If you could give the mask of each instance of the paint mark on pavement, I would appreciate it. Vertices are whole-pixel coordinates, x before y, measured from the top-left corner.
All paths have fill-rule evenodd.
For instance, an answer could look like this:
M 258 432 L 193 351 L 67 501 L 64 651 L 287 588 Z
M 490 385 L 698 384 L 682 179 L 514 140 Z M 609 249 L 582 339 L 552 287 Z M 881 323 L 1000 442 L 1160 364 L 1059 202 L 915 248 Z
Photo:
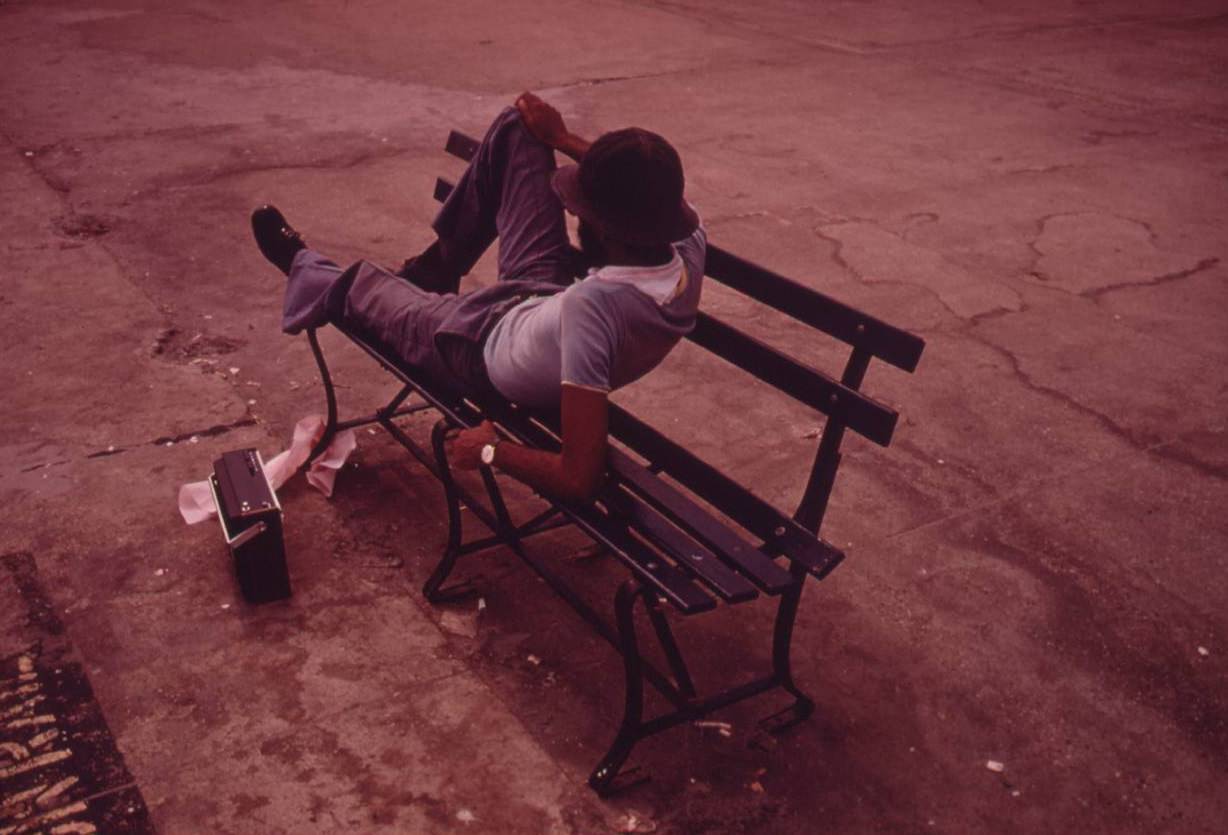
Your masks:
M 125 765 L 81 665 L 75 661 L 62 624 L 43 589 L 33 556 L 25 552 L 0 556 L 0 580 L 16 588 L 26 610 L 21 637 L 27 644 L 22 650 L 0 659 L 0 835 L 119 833 L 126 835 L 151 835 L 154 831 L 143 799 Z

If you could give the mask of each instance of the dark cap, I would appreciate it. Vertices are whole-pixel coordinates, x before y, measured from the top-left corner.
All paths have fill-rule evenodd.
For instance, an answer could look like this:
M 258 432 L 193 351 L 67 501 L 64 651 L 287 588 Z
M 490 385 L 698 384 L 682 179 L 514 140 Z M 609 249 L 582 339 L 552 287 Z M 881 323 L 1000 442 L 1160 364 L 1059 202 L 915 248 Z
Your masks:
M 567 209 L 611 237 L 633 245 L 654 245 L 674 242 L 688 237 L 699 225 L 698 215 L 683 199 L 684 177 L 681 161 L 675 149 L 660 135 L 638 128 L 628 128 L 604 134 L 594 142 L 579 164 L 562 167 L 553 174 L 553 188 Z

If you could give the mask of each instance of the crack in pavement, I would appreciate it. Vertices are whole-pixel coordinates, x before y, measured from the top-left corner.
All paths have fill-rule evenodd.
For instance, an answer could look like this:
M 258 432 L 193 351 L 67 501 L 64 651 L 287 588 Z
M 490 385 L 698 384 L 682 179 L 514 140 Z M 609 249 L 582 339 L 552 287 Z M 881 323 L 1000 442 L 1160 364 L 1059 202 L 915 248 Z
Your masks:
M 730 15 L 701 10 L 675 0 L 656 0 L 650 3 L 639 0 L 622 0 L 627 5 L 649 8 L 699 23 L 711 30 L 718 28 L 716 23 L 728 30 L 733 30 L 737 36 L 750 40 L 757 38 L 773 41 L 783 41 L 815 51 L 828 52 L 859 57 L 882 51 L 875 45 L 866 47 L 835 39 L 827 41 L 765 29 Z
M 70 463 L 71 459 L 59 459 L 61 460 L 56 460 L 37 464 L 20 469 L 19 473 L 23 474 L 32 472 L 43 469 Z
M 125 269 L 121 260 L 99 236 L 92 236 L 85 240 L 79 240 L 79 246 L 97 246 L 113 265 L 117 275 L 130 286 L 133 290 L 147 301 L 153 310 L 161 312 L 162 308 L 150 292 L 134 281 Z M 35 178 L 56 195 L 59 202 L 64 210 L 60 217 L 73 217 L 77 215 L 76 208 L 70 199 L 68 190 L 53 181 L 49 172 L 43 172 L 36 163 L 36 159 L 22 154 L 28 168 Z M 0 142 L 15 150 L 17 146 L 8 134 L 0 131 Z
M 90 453 L 85 457 L 90 459 L 106 457 L 128 451 L 143 446 L 168 446 L 195 438 L 215 437 L 226 434 L 236 429 L 257 425 L 258 421 L 250 415 L 227 424 L 217 424 L 204 429 L 187 432 L 172 436 L 164 436 L 126 447 L 117 447 Z
M 342 171 L 354 169 L 370 162 L 390 160 L 418 150 L 414 147 L 386 146 L 373 151 L 345 154 L 326 159 L 299 163 L 257 164 L 222 167 L 205 176 L 190 180 L 181 180 L 172 184 L 154 183 L 147 189 L 139 190 L 141 195 L 157 192 L 163 194 L 211 185 L 233 178 L 264 172 L 310 170 L 327 171 Z
M 1009 169 L 1005 172 L 1006 176 L 1042 175 L 1047 174 L 1092 168 L 1092 165 L 1083 163 L 1068 163 L 1064 164 L 1057 164 L 1042 166 L 1028 167 Z
M 1017 380 L 1029 390 L 1055 400 L 1084 415 L 1091 418 L 1111 434 L 1137 449 L 1145 449 L 1150 443 L 1137 437 L 1127 429 L 1108 416 L 1084 404 L 1064 392 L 1037 382 L 1023 369 L 1021 361 L 1012 351 L 991 341 L 968 328 L 961 331 L 962 335 L 993 351 L 1006 360 Z
M 184 126 L 157 128 L 143 128 L 93 133 L 78 133 L 68 138 L 64 138 L 22 149 L 33 153 L 37 156 L 44 156 L 53 152 L 80 153 L 79 144 L 108 143 L 119 141 L 162 138 L 195 140 L 204 137 L 216 136 L 235 132 L 247 128 L 258 128 L 263 126 L 258 119 L 240 122 L 203 122 Z
M 1162 447 L 1152 448 L 1149 452 L 1167 460 L 1189 467 L 1202 474 L 1221 481 L 1228 481 L 1228 466 L 1219 466 L 1200 460 L 1185 450 L 1173 448 L 1166 444 Z
M 605 84 L 636 80 L 659 78 L 697 72 L 701 67 L 682 67 L 676 69 L 636 74 L 590 77 L 592 78 L 583 78 L 553 86 L 547 90 L 562 90 L 580 87 L 600 86 Z
M 22 468 L 17 472 L 24 474 L 43 469 L 70 464 L 77 460 L 96 460 L 121 454 L 145 446 L 167 446 L 194 439 L 217 437 L 238 429 L 258 425 L 258 421 L 253 417 L 249 416 L 227 424 L 217 424 L 203 429 L 187 432 L 172 436 L 163 436 L 152 440 L 124 446 L 111 445 L 104 449 L 88 453 L 81 459 L 66 458 L 43 462 Z
M 675 0 L 657 0 L 651 3 L 624 0 L 628 5 L 645 6 L 701 23 L 712 29 L 715 21 L 740 32 L 771 40 L 783 41 L 821 51 L 857 56 L 908 57 L 907 52 L 974 41 L 1013 39 L 1036 34 L 1116 27 L 1158 25 L 1173 28 L 1190 28 L 1221 23 L 1228 15 L 1221 13 L 1182 16 L 1164 15 L 1121 15 L 1059 23 L 1018 26 L 1008 24 L 977 29 L 965 34 L 888 43 L 874 40 L 819 39 L 803 34 L 793 34 L 771 29 L 726 13 L 716 12 Z
M 1127 129 L 1116 131 L 1101 130 L 1097 129 L 1084 134 L 1081 138 L 1086 144 L 1096 146 L 1101 145 L 1105 139 L 1123 139 L 1155 137 L 1159 135 L 1159 131 L 1140 131 Z
M 1032 308 L 1029 304 L 1021 300 L 1019 309 L 1000 308 L 973 315 L 966 320 L 966 326 L 974 326 L 984 322 L 996 320 L 1012 314 L 1029 312 Z M 963 328 L 956 331 L 963 333 Z
M 1066 483 L 1073 478 L 1111 465 L 1127 456 L 1140 452 L 1173 459 L 1167 448 L 1179 442 L 1180 437 L 1145 446 L 1131 444 L 1131 449 L 1117 456 L 1078 467 L 1056 472 L 1031 484 L 1022 485 L 995 495 L 982 502 L 976 503 L 932 519 L 924 520 L 905 528 L 865 540 L 869 545 L 901 538 L 951 522 L 956 522 L 972 515 L 978 515 L 997 507 L 1006 505 L 1030 494 L 1043 493 L 1050 485 Z M 1198 463 L 1184 458 L 1173 458 L 1196 468 L 1200 468 Z
M 1158 286 L 1187 278 L 1206 271 L 1218 265 L 1221 260 L 1218 256 L 1201 259 L 1195 266 L 1187 269 L 1161 275 L 1142 282 L 1123 282 L 1085 290 L 1077 295 L 1095 300 L 1110 292 L 1124 289 L 1150 287 Z
M 653 2 L 652 8 L 698 22 L 712 29 L 716 21 L 748 40 L 756 38 L 792 44 L 804 50 L 831 53 L 858 58 L 875 57 L 914 67 L 919 65 L 936 74 L 957 79 L 961 82 L 1036 97 L 1064 96 L 1115 113 L 1108 118 L 1121 118 L 1115 114 L 1126 114 L 1133 124 L 1141 117 L 1153 122 L 1176 123 L 1221 135 L 1228 132 L 1228 121 L 1211 115 L 1185 112 L 1175 108 L 1159 109 L 1148 103 L 1130 99 L 1111 100 L 1102 92 L 1004 75 L 999 72 L 968 66 L 949 66 L 933 58 L 934 48 L 978 39 L 993 40 L 1055 31 L 1153 25 L 1175 28 L 1189 28 L 1222 23 L 1228 16 L 1222 13 L 1184 17 L 1162 16 L 1129 16 L 1040 26 L 982 29 L 967 35 L 889 45 L 875 42 L 855 43 L 838 40 L 820 40 L 759 27 L 726 14 L 711 13 L 674 0 L 670 2 Z M 641 0 L 622 0 L 629 5 L 642 7 L 649 5 Z
M 161 437 L 146 443 L 154 445 L 167 445 L 190 439 L 194 437 L 213 437 L 227 433 L 236 429 L 256 425 L 257 421 L 254 417 L 249 416 L 227 424 L 218 424 L 202 430 L 184 433 L 174 436 Z
M 87 454 L 85 460 L 108 457 L 144 445 L 166 446 L 196 437 L 214 437 L 242 427 L 255 425 L 257 421 L 249 412 L 246 416 L 229 424 L 219 424 L 195 431 L 172 436 L 166 436 L 127 447 L 112 447 Z M 112 264 L 118 277 L 125 282 L 150 305 L 151 309 L 160 313 L 164 318 L 164 326 L 159 334 L 175 328 L 174 320 L 148 289 L 133 279 L 120 258 L 105 242 L 96 236 L 92 236 L 81 246 L 95 246 Z M 22 154 L 28 168 L 35 177 L 58 196 L 58 201 L 65 211 L 63 216 L 76 216 L 76 210 L 70 197 L 64 192 L 57 190 L 54 185 L 35 163 L 35 159 Z M 351 160 L 350 165 L 357 165 L 374 156 L 391 156 L 377 151 L 373 154 L 362 155 L 357 159 Z M 10 148 L 17 149 L 9 134 L 0 131 L 0 140 Z M 52 466 L 70 462 L 65 461 L 48 464 Z
M 1222 259 L 1217 256 L 1204 257 L 1191 267 L 1133 281 L 1123 281 L 1079 290 L 1066 288 L 1053 276 L 1039 269 L 1041 261 L 1047 257 L 1060 259 L 1061 253 L 1047 252 L 1041 249 L 1040 244 L 1052 222 L 1060 218 L 1096 217 L 1110 218 L 1140 227 L 1147 234 L 1147 243 L 1153 250 L 1166 254 L 1173 254 L 1160 249 L 1157 244 L 1159 237 L 1152 225 L 1147 221 L 1113 212 L 1101 211 L 1075 211 L 1046 214 L 1036 220 L 1034 234 L 1024 243 L 1032 254 L 1031 263 L 1023 270 L 1023 276 L 1031 278 L 1047 287 L 1073 297 L 1085 298 L 1096 302 L 1107 293 L 1125 289 L 1156 286 L 1181 280 L 1202 273 L 1219 265 Z
M 990 285 L 976 282 L 936 287 L 923 280 L 871 278 L 861 269 L 854 266 L 844 254 L 846 240 L 824 231 L 826 227 L 850 225 L 844 222 L 820 224 L 810 229 L 813 235 L 831 246 L 831 260 L 862 284 L 868 286 L 897 286 L 918 289 L 933 297 L 949 315 L 962 322 L 974 322 L 983 317 L 1018 312 L 1024 308 L 1021 294 L 1008 284 Z M 915 269 L 924 268 L 923 255 L 939 263 L 943 271 L 931 273 L 940 276 L 952 271 L 965 272 L 940 252 L 911 242 L 904 236 L 891 231 L 875 220 L 859 220 L 854 223 L 868 225 L 886 236 L 890 243 L 897 241 L 912 249 L 909 253 Z M 1001 290 L 1013 297 L 1014 303 L 1004 302 Z M 879 253 L 890 252 L 891 247 L 878 246 Z M 988 307 L 977 312 L 977 307 Z M 889 265 L 893 270 L 898 265 Z
M 995 90 L 1046 100 L 1056 97 L 1066 97 L 1084 105 L 1090 105 L 1105 112 L 1096 115 L 1100 118 L 1138 123 L 1142 119 L 1154 125 L 1170 128 L 1174 124 L 1179 124 L 1187 131 L 1192 128 L 1219 136 L 1228 134 L 1228 119 L 1173 107 L 1158 106 L 1149 101 L 1124 98 L 1113 98 L 1111 92 L 1064 85 L 1055 81 L 1046 82 L 1036 79 L 1023 79 L 1000 70 L 963 66 L 948 67 L 937 63 L 927 63 L 926 68 L 932 72 L 967 83 L 980 85 Z
M 949 38 L 909 42 L 901 47 L 945 45 L 977 39 L 984 40 L 1024 37 L 1034 34 L 1114 27 L 1125 27 L 1151 24 L 1174 27 L 1200 26 L 1206 24 L 1217 24 L 1228 15 L 1218 13 L 1210 15 L 1197 14 L 1181 17 L 1166 15 L 1123 15 L 1101 19 L 1091 19 L 1066 23 L 1042 24 L 1027 26 L 1007 26 L 976 30 L 966 35 Z

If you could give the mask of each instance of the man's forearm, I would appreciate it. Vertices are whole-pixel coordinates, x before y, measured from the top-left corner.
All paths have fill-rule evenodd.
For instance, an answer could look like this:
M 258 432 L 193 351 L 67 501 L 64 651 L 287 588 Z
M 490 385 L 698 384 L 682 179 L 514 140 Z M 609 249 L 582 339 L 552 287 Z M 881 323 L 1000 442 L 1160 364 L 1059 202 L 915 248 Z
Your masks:
M 564 455 L 530 448 L 505 440 L 496 446 L 495 466 L 544 494 L 568 500 L 584 500 L 595 490 L 597 485 L 580 473 L 578 467 L 569 466 Z
M 560 151 L 575 161 L 579 162 L 587 152 L 591 145 L 590 142 L 574 134 L 568 133 L 565 138 L 559 141 L 556 145 L 556 150 Z

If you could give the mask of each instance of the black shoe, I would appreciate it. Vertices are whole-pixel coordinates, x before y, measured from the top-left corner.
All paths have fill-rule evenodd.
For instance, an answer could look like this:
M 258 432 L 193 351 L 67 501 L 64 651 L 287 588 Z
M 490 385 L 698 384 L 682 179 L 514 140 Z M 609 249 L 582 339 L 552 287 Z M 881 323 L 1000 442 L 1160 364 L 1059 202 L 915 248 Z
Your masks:
M 282 272 L 288 275 L 295 255 L 307 246 L 302 237 L 288 222 L 280 211 L 275 206 L 265 205 L 254 210 L 251 217 L 252 230 L 257 244 L 263 255 Z
M 416 256 L 405 261 L 401 267 L 394 274 L 423 290 L 433 293 L 444 294 L 458 292 L 460 278 L 455 276 L 441 276 L 422 264 L 420 257 Z
M 458 292 L 461 277 L 449 271 L 444 265 L 440 242 L 436 240 L 419 255 L 407 259 L 394 274 L 429 292 L 444 294 Z

